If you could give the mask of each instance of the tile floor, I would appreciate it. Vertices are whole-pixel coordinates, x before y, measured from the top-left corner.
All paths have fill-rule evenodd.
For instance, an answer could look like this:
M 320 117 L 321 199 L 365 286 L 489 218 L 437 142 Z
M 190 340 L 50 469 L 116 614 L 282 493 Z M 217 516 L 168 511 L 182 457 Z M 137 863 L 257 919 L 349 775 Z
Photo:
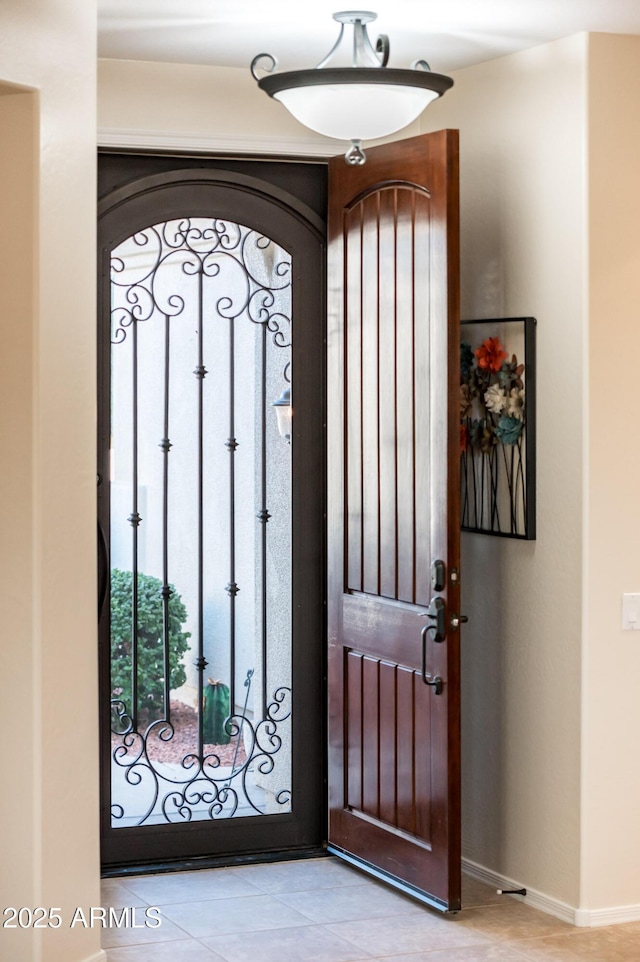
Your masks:
M 463 912 L 446 918 L 331 857 L 163 875 L 123 878 L 103 881 L 103 907 L 130 908 L 139 926 L 104 929 L 103 943 L 109 962 L 369 962 L 373 959 L 391 962 L 640 962 L 640 922 L 593 929 L 576 928 L 531 908 L 514 898 L 497 896 L 493 890 L 473 880 L 463 878 Z M 162 924 L 152 929 L 143 925 L 146 906 L 158 907 Z

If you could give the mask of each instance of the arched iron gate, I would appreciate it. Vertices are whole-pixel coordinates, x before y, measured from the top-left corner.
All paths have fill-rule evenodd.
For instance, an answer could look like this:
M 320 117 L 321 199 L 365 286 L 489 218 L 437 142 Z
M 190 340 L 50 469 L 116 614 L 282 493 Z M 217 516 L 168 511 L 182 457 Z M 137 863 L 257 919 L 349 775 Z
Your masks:
M 101 275 L 99 342 L 99 524 L 102 559 L 100 628 L 103 861 L 110 864 L 312 847 L 322 841 L 322 565 L 324 484 L 323 399 L 323 226 L 309 209 L 277 188 L 236 172 L 184 170 L 144 177 L 106 195 L 101 204 L 100 231 Z M 294 407 L 290 439 L 279 434 L 272 404 L 287 391 Z

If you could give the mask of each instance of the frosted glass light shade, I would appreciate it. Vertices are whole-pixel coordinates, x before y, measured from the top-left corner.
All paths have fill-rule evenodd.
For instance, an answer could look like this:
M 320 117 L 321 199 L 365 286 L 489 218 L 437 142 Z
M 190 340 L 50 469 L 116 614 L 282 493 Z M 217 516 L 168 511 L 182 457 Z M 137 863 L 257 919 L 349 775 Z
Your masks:
M 280 396 L 276 401 L 272 402 L 272 405 L 275 409 L 278 429 L 280 436 L 290 443 L 292 426 L 292 417 L 293 413 L 291 403 L 290 388 L 285 388 Z
M 405 127 L 415 120 L 430 103 L 440 95 L 437 91 L 418 87 L 403 87 L 393 84 L 368 84 L 355 82 L 348 84 L 327 84 L 284 89 L 274 95 L 298 121 L 313 130 L 327 137 L 343 140 L 366 140 L 380 138 Z
M 452 86 L 452 78 L 421 69 L 357 68 L 320 68 L 269 74 L 258 81 L 259 87 L 286 107 L 293 116 L 310 129 L 329 137 L 342 140 L 365 140 L 379 138 L 401 129 L 416 119 L 429 104 Z

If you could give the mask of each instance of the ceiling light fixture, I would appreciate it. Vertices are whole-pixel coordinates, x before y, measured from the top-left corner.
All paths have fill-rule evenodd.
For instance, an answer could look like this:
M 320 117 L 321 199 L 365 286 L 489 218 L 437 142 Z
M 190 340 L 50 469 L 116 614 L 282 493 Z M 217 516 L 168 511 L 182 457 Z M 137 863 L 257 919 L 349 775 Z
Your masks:
M 377 13 L 365 11 L 343 11 L 332 16 L 341 26 L 339 36 L 331 51 L 315 68 L 276 73 L 277 61 L 271 54 L 260 53 L 251 62 L 251 71 L 261 89 L 284 105 L 297 120 L 317 132 L 331 138 L 349 140 L 353 143 L 344 156 L 349 164 L 364 164 L 366 158 L 361 146 L 361 140 L 381 138 L 403 128 L 416 119 L 429 104 L 454 85 L 450 77 L 432 72 L 427 61 L 417 60 L 407 69 L 388 68 L 389 40 L 385 35 L 378 37 L 375 50 L 368 36 L 366 25 L 377 18 Z M 350 43 L 344 32 L 347 25 L 354 27 Z

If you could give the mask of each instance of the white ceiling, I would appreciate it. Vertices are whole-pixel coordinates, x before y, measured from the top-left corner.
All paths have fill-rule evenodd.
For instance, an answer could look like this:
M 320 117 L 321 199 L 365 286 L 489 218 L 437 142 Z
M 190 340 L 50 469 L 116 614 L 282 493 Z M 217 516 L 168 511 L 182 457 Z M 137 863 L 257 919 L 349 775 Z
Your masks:
M 99 0 L 99 56 L 109 58 L 177 62 L 248 68 L 255 54 L 265 51 L 277 56 L 282 70 L 314 66 L 330 50 L 339 30 L 331 15 L 337 10 L 358 8 L 337 0 Z M 373 0 L 368 8 L 378 13 L 378 20 L 368 28 L 372 40 L 380 33 L 389 34 L 391 45 L 390 66 L 407 66 L 418 57 L 428 60 L 435 71 L 447 72 L 583 31 L 640 34 L 640 0 L 441 0 L 439 4 L 416 0 Z

